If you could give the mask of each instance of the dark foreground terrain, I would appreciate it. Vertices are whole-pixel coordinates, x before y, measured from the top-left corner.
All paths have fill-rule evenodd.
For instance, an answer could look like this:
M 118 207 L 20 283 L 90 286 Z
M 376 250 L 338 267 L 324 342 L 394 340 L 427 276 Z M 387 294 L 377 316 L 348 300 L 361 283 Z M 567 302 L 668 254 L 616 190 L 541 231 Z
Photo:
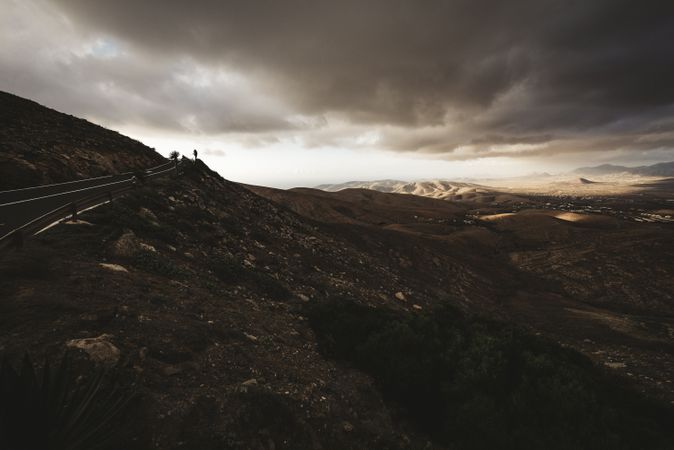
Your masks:
M 106 370 L 98 391 L 129 399 L 116 415 L 107 401 L 95 413 L 69 416 L 71 434 L 52 439 L 105 440 L 113 448 L 220 449 L 331 448 L 570 449 L 669 449 L 674 441 L 674 302 L 674 231 L 669 223 L 633 221 L 606 214 L 548 208 L 541 199 L 527 198 L 518 206 L 440 200 L 362 190 L 328 193 L 312 190 L 279 191 L 227 182 L 200 162 L 185 165 L 182 176 L 150 181 L 126 196 L 82 214 L 79 222 L 58 224 L 27 243 L 23 250 L 0 254 L 0 352 L 15 369 L 28 352 L 40 377 L 46 360 L 56 363 L 65 352 L 70 353 L 72 386 L 51 391 L 84 390 L 100 370 Z M 55 427 L 47 407 L 33 399 L 34 410 L 21 406 L 41 382 L 20 382 L 0 369 L 0 445 L 28 448 Z M 104 426 L 94 428 L 97 416 L 107 418 Z

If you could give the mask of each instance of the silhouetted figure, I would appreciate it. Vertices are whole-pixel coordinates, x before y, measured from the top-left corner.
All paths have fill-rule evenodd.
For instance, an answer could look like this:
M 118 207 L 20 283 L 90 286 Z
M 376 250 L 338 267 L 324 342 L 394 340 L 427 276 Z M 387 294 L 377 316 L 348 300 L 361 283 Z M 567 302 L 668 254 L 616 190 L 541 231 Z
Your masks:
M 197 160 L 198 153 L 196 149 L 193 150 L 194 158 L 195 163 Z

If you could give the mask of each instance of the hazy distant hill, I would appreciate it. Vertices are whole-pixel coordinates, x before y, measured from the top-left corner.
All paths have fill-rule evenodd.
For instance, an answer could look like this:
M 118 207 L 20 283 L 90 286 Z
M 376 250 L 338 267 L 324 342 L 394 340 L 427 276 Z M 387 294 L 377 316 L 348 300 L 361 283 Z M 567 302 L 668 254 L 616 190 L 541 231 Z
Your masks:
M 597 166 L 579 168 L 573 171 L 575 174 L 590 175 L 605 175 L 625 173 L 642 176 L 651 176 L 674 177 L 674 162 L 667 162 L 665 163 L 660 163 L 648 166 L 629 167 L 609 164 L 605 164 Z
M 452 201 L 489 202 L 495 202 L 522 201 L 520 197 L 504 192 L 512 190 L 492 187 L 491 186 L 517 185 L 521 187 L 523 182 L 537 182 L 540 186 L 547 185 L 556 181 L 561 181 L 568 184 L 570 178 L 585 185 L 598 183 L 591 178 L 598 177 L 602 181 L 614 178 L 615 175 L 628 175 L 632 177 L 674 177 L 674 161 L 646 166 L 630 167 L 608 164 L 596 166 L 579 168 L 569 173 L 554 176 L 544 172 L 521 177 L 497 179 L 480 180 L 489 185 L 445 180 L 410 181 L 392 180 L 360 181 L 353 181 L 336 184 L 325 184 L 317 186 L 316 189 L 331 192 L 341 191 L 347 189 L 366 189 L 389 193 L 411 194 L 421 196 Z
M 369 189 L 387 193 L 410 194 L 438 199 L 456 201 L 487 202 L 499 202 L 518 201 L 519 197 L 497 191 L 492 188 L 476 184 L 470 183 L 441 180 L 407 182 L 395 180 L 380 180 L 367 182 L 356 181 L 330 185 L 321 185 L 316 188 L 331 192 L 335 192 L 347 189 Z
M 394 192 L 398 186 L 406 184 L 409 182 L 398 180 L 378 180 L 374 181 L 353 181 L 336 184 L 323 184 L 315 187 L 318 189 L 333 192 L 345 189 L 367 189 L 376 190 L 382 192 Z
M 68 115 L 43 106 L 33 101 L 0 91 L 0 190 L 113 174 L 157 165 L 165 161 L 163 157 L 150 148 L 137 141 L 79 118 Z

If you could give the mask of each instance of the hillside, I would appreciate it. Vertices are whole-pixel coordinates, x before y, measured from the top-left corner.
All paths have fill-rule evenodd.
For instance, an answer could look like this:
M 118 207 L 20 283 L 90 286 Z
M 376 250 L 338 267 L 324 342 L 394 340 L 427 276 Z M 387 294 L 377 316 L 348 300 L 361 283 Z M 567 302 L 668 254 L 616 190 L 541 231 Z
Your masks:
M 302 216 L 315 220 L 331 223 L 338 223 L 380 225 L 408 223 L 416 223 L 420 221 L 420 217 L 430 220 L 458 220 L 463 219 L 467 208 L 458 204 L 440 203 L 435 200 L 417 196 L 409 196 L 398 194 L 392 194 L 366 189 L 344 189 L 338 193 L 306 188 L 296 188 L 288 190 L 284 190 L 255 186 L 245 186 L 250 190 L 266 198 L 282 204 Z
M 28 350 L 36 360 L 65 351 L 69 343 L 95 338 L 119 352 L 96 356 L 116 367 L 124 381 L 138 385 L 143 405 L 131 418 L 144 429 L 137 432 L 136 448 L 148 448 L 150 440 L 165 448 L 264 448 L 336 448 L 419 448 L 432 436 L 434 449 L 462 435 L 443 435 L 412 402 L 395 386 L 388 387 L 379 369 L 355 360 L 350 365 L 339 362 L 361 353 L 341 353 L 359 327 L 343 334 L 357 320 L 367 320 L 366 329 L 396 324 L 417 329 L 409 320 L 441 320 L 444 308 L 453 305 L 452 322 L 465 314 L 511 319 L 585 352 L 602 365 L 616 362 L 655 381 L 670 375 L 671 368 L 661 352 L 668 347 L 658 320 L 643 318 L 648 310 L 671 314 L 671 280 L 663 277 L 638 285 L 655 256 L 666 271 L 669 243 L 652 231 L 635 228 L 609 233 L 603 245 L 595 246 L 592 264 L 600 271 L 612 266 L 597 286 L 587 284 L 586 247 L 569 247 L 569 242 L 594 241 L 593 234 L 607 234 L 605 224 L 574 226 L 576 218 L 560 220 L 536 211 L 504 219 L 485 217 L 483 227 L 444 225 L 446 235 L 416 235 L 365 224 L 331 223 L 307 219 L 220 178 L 200 163 L 180 178 L 161 180 L 107 206 L 83 214 L 81 224 L 62 224 L 48 231 L 21 253 L 5 255 L 1 261 L 0 349 L 15 360 Z M 437 358 L 441 353 L 419 353 L 419 349 L 445 337 L 424 334 L 436 328 L 454 330 L 455 322 L 422 325 L 417 336 L 394 333 L 390 348 L 364 357 L 367 362 L 394 352 L 400 364 L 408 357 Z M 511 344 L 547 354 L 555 364 L 568 365 L 581 379 L 538 380 L 568 386 L 592 383 L 574 357 L 521 338 Z M 402 366 L 389 368 L 422 398 L 435 398 L 436 380 L 418 381 Z M 471 339 L 510 342 L 511 331 L 477 325 L 480 333 Z M 604 289 L 608 298 L 633 298 L 622 311 L 610 309 L 594 291 Z M 666 252 L 656 255 L 634 250 L 634 242 L 646 239 Z M 470 358 L 464 364 L 478 364 L 493 351 L 486 348 L 456 358 Z M 640 377 L 635 381 L 656 396 L 671 395 Z M 394 337 L 420 341 L 405 353 Z M 592 418 L 574 413 L 574 418 L 596 432 Z M 487 441 L 504 439 L 497 427 L 483 436 Z M 526 426 L 527 439 L 539 439 L 539 430 Z M 635 281 L 617 286 L 626 270 Z M 447 207 L 445 201 L 423 199 L 428 209 L 430 202 Z M 549 257 L 537 249 L 549 241 Z M 643 261 L 633 268 L 623 257 Z M 580 437 L 570 434 L 562 442 L 573 442 Z M 579 401 L 574 390 L 564 396 Z M 523 391 L 527 402 L 539 402 Z M 462 401 L 456 407 L 477 408 Z M 400 406 L 413 416 L 396 412 Z M 560 280 L 560 264 L 567 268 Z
M 79 118 L 58 112 L 26 99 L 0 91 L 0 191 L 50 183 L 69 181 L 82 178 L 113 174 L 151 167 L 166 162 L 164 158 L 153 150 L 139 142 Z
M 311 189 L 278 190 L 230 183 L 200 161 L 184 163 L 182 175 L 149 181 L 125 196 L 81 214 L 79 223 L 62 222 L 29 241 L 23 250 L 0 254 L 0 354 L 17 366 L 26 352 L 39 364 L 71 351 L 78 380 L 91 378 L 95 368 L 107 367 L 125 390 L 136 394 L 135 403 L 121 418 L 118 448 L 215 449 L 524 448 L 667 449 L 673 438 L 674 365 L 671 332 L 674 327 L 674 234 L 668 223 L 641 223 L 603 214 L 543 209 L 533 200 L 513 211 L 511 197 L 454 201 L 358 189 L 327 192 Z M 40 432 L 30 419 L 32 436 Z M 101 151 L 92 161 L 107 160 Z
M 272 441 L 277 448 L 418 447 L 427 439 L 393 416 L 369 376 L 325 358 L 319 351 L 315 335 L 306 319 L 310 305 L 341 297 L 402 311 L 415 311 L 477 282 L 469 271 L 452 263 L 455 257 L 395 233 L 383 234 L 360 227 L 337 230 L 307 221 L 200 167 L 179 180 L 163 180 L 113 204 L 82 215 L 85 224 L 56 226 L 22 253 L 3 258 L 1 265 L 0 346 L 4 354 L 17 358 L 27 349 L 35 359 L 63 351 L 70 340 L 101 337 L 119 349 L 121 356 L 113 361 L 128 379 L 136 380 L 146 401 L 140 418 L 146 429 L 144 438 L 163 443 L 162 447 L 211 448 L 221 442 L 232 448 L 267 448 Z M 495 290 L 496 276 L 471 296 L 475 300 Z M 436 260 L 443 270 L 425 271 L 422 262 Z

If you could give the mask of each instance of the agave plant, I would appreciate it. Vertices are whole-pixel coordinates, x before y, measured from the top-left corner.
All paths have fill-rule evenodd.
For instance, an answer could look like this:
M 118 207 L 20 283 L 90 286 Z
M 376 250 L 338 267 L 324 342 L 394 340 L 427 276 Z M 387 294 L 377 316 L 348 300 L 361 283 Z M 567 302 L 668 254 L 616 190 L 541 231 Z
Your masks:
M 69 359 L 66 354 L 54 368 L 47 361 L 40 375 L 28 356 L 24 357 L 20 370 L 15 370 L 5 359 L 0 365 L 0 448 L 10 450 L 38 449 L 61 450 L 81 450 L 114 448 L 123 436 L 121 422 L 122 414 L 134 396 L 129 390 L 119 388 L 104 370 L 95 371 L 84 378 L 78 376 L 72 369 Z

